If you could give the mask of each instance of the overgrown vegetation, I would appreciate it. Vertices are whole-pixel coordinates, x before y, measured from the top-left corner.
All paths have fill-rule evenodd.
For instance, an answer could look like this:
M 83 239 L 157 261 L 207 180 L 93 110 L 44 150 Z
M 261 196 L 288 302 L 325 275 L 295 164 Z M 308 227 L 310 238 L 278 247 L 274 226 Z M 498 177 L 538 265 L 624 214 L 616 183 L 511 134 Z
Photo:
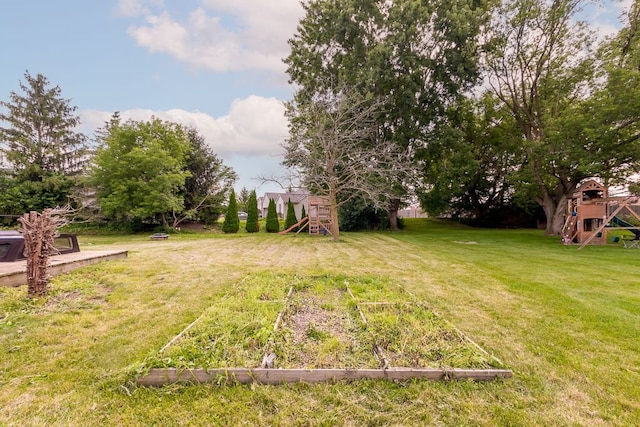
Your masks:
M 412 298 L 396 285 L 373 278 L 334 276 L 306 277 L 286 275 L 256 274 L 243 278 L 239 284 L 213 304 L 185 330 L 156 353 L 145 360 L 139 371 L 160 367 L 213 369 L 226 367 L 247 368 L 260 368 L 263 355 L 275 354 L 273 368 L 367 368 L 374 369 L 384 367 L 386 362 L 392 362 L 386 367 L 420 367 L 487 368 L 497 363 L 426 308 L 406 300 Z M 384 296 L 390 306 L 365 309 L 365 321 L 361 316 L 357 304 L 369 307 L 367 299 L 378 300 Z M 387 352 L 387 358 L 371 351 L 377 344 Z M 351 298 L 347 289 L 350 283 L 355 284 L 356 298 Z
M 336 278 L 324 277 L 315 279 L 309 278 L 299 285 L 289 301 L 284 313 L 281 326 L 276 332 L 272 350 L 277 357 L 275 366 L 285 368 L 380 368 L 372 353 L 372 342 L 364 332 L 364 328 L 355 309 L 347 307 L 348 299 L 345 287 Z
M 144 361 L 144 369 L 158 367 L 193 368 L 246 367 L 259 367 L 278 314 L 284 308 L 284 301 L 290 282 L 290 277 L 266 274 L 244 277 L 238 285 L 222 296 L 196 319 L 193 327 L 185 331 L 177 340 Z

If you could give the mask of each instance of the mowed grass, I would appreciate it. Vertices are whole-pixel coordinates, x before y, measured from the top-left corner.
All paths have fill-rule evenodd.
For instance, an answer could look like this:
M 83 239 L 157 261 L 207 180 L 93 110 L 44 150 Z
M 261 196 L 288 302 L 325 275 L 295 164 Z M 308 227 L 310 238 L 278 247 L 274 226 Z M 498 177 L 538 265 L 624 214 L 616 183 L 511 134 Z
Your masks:
M 129 249 L 129 259 L 87 267 L 54 279 L 48 300 L 29 301 L 24 288 L 0 288 L 0 425 L 522 425 L 640 425 L 640 251 L 619 246 L 588 247 L 580 251 L 536 230 L 480 230 L 431 220 L 414 220 L 400 233 L 343 233 L 341 242 L 307 236 L 190 234 L 172 235 L 168 241 L 149 241 L 147 236 L 120 237 L 80 236 L 85 250 L 119 248 Z M 395 283 L 459 329 L 515 372 L 513 379 L 488 383 L 415 381 L 403 383 L 376 381 L 313 385 L 303 384 L 276 386 L 209 385 L 148 388 L 134 386 L 136 368 L 252 274 L 372 276 Z

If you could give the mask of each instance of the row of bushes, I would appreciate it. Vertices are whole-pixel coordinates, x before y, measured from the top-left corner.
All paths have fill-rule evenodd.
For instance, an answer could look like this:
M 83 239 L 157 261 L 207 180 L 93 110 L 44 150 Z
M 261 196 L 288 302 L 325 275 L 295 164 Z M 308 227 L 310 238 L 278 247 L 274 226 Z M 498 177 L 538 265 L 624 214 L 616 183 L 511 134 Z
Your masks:
M 222 228 L 223 233 L 237 233 L 240 228 L 240 221 L 238 217 L 238 211 L 235 191 L 232 189 L 230 194 L 229 201 Z M 257 202 L 257 198 L 255 190 L 251 192 L 247 205 L 247 218 L 245 226 L 246 232 L 253 233 L 260 231 L 260 226 Z M 280 226 L 276 210 L 275 201 L 271 199 L 268 207 L 265 228 L 268 233 L 276 233 L 280 231 Z M 289 208 L 285 225 L 289 223 L 290 210 L 293 214 L 295 220 L 295 213 L 293 210 L 293 205 L 289 201 Z M 297 222 L 296 219 L 293 223 Z

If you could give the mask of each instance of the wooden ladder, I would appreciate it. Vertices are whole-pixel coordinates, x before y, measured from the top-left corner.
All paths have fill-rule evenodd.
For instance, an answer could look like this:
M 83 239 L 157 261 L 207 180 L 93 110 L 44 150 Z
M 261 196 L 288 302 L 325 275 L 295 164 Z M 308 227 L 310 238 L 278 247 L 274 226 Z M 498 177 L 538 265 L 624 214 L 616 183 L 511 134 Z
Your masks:
M 578 230 L 576 226 L 577 224 L 577 216 L 572 215 L 567 218 L 563 227 L 561 235 L 566 239 L 566 244 L 571 244 L 576 236 L 577 236 Z
M 312 224 L 310 221 L 309 228 L 309 234 L 314 235 L 319 235 L 320 233 L 320 225 L 319 223 L 314 221 Z

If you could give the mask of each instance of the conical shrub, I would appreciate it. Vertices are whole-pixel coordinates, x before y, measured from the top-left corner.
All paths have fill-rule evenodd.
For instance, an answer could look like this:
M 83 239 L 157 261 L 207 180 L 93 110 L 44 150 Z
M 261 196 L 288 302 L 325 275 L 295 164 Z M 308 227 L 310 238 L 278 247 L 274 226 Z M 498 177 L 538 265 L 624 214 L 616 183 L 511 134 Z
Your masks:
M 247 212 L 246 231 L 250 233 L 259 232 L 259 221 L 258 214 L 257 199 L 255 190 L 253 190 L 250 195 L 248 201 Z
M 266 222 L 265 228 L 268 233 L 275 233 L 279 232 L 279 223 L 277 215 L 275 201 L 271 198 L 268 207 Z
M 287 212 L 285 220 L 285 224 L 284 229 L 286 230 L 295 225 L 298 221 L 296 217 L 295 211 L 293 203 L 292 203 L 290 199 L 287 204 Z M 295 229 L 291 230 L 294 231 L 298 231 Z
M 239 224 L 237 203 L 235 195 L 235 190 L 231 189 L 228 206 L 222 228 L 223 233 L 237 233 L 239 229 Z

